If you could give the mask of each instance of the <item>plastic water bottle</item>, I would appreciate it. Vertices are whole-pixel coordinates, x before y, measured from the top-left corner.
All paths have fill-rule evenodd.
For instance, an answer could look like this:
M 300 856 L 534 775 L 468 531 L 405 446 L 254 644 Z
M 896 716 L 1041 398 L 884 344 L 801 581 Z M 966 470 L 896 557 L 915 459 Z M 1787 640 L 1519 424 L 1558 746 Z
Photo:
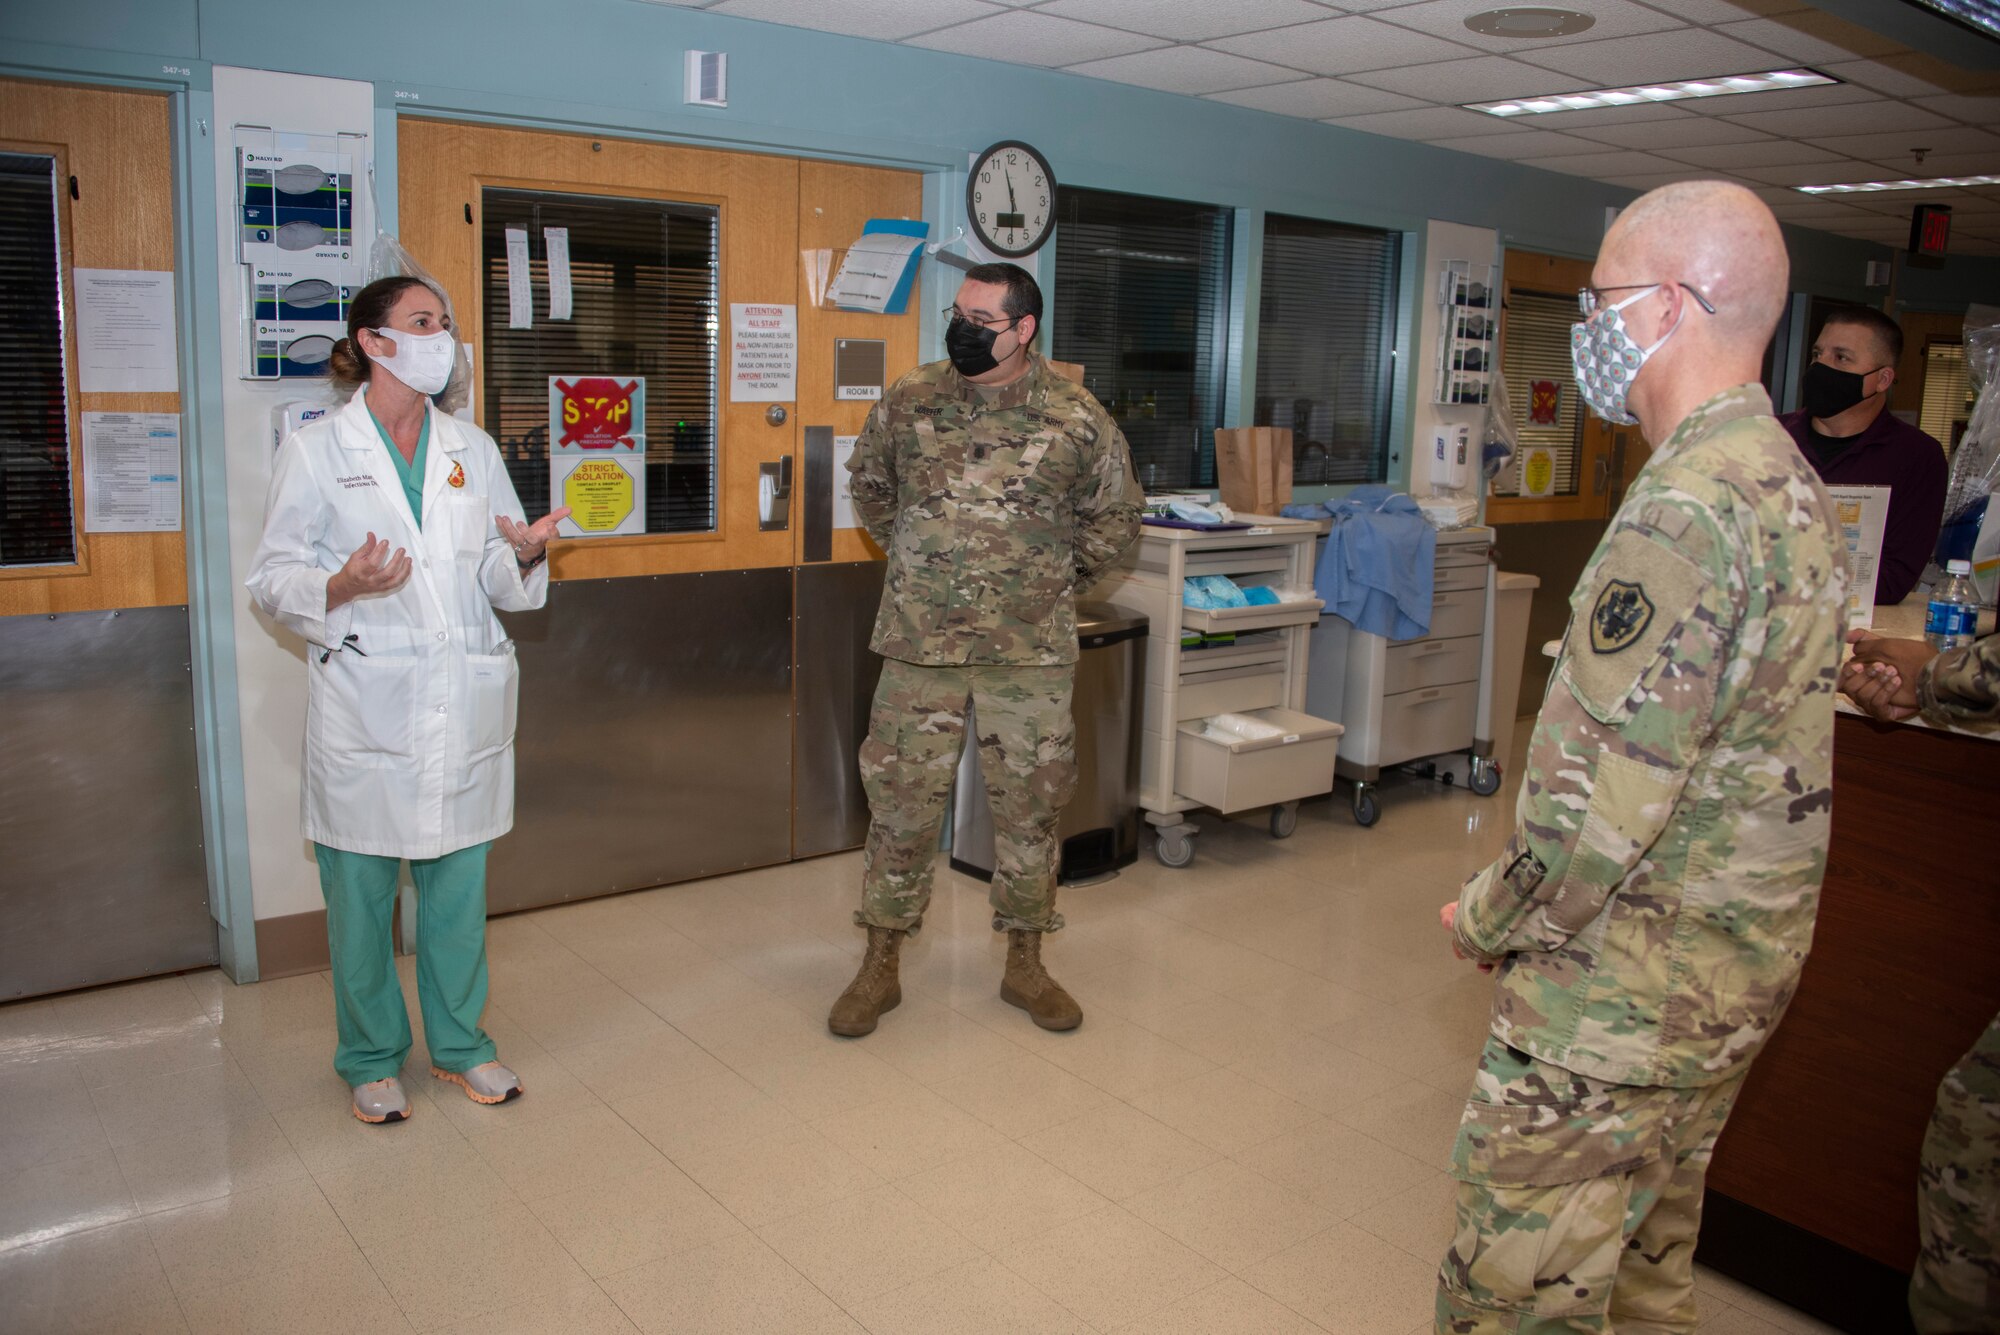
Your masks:
M 1972 583 L 1970 561 L 1952 559 L 1947 566 L 1947 579 L 1935 588 L 1929 599 L 1924 636 L 1931 647 L 1940 652 L 1970 644 L 1975 637 L 1978 608 L 1977 596 Z

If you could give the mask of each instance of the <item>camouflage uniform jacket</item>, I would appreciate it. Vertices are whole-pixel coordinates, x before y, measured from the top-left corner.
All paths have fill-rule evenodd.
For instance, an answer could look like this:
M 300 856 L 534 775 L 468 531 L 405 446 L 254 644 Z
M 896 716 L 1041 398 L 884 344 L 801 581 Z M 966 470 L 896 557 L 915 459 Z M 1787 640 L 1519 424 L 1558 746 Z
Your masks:
M 1783 1016 L 1810 944 L 1830 829 L 1833 705 L 1844 618 L 1844 560 L 1830 499 L 1754 384 L 1732 387 L 1692 411 L 1638 477 L 1573 593 L 1569 626 L 1529 748 L 1513 834 L 1499 858 L 1463 887 L 1455 929 L 1466 952 L 1500 963 L 1491 1032 L 1508 1045 L 1574 1072 L 1625 1085 L 1691 1087 L 1717 1083 L 1744 1069 Z
M 853 500 L 866 528 L 888 556 L 888 568 L 871 647 L 885 657 L 926 665 L 1058 665 L 1076 662 L 1078 649 L 1072 590 L 1085 587 L 1125 552 L 1139 533 L 1141 494 L 1123 436 L 1094 396 L 1032 355 L 1028 374 L 992 394 L 983 393 L 945 361 L 923 365 L 901 378 L 872 410 L 849 463 Z
M 1926 665 L 1918 679 L 1918 699 L 1924 713 L 1934 719 L 1955 724 L 2000 720 L 2000 634 L 1987 636 L 1967 646 L 1938 655 Z

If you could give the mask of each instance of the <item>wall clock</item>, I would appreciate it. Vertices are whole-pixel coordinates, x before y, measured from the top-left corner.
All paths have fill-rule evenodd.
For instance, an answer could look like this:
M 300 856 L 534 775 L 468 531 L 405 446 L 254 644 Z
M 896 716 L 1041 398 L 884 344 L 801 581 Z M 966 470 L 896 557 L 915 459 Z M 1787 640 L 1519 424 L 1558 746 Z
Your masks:
M 967 189 L 967 216 L 979 243 L 992 253 L 1011 258 L 1028 256 L 1040 248 L 1052 234 L 1055 218 L 1056 181 L 1045 157 L 1037 150 L 1022 141 L 1011 140 L 998 142 L 983 153 L 970 171 Z

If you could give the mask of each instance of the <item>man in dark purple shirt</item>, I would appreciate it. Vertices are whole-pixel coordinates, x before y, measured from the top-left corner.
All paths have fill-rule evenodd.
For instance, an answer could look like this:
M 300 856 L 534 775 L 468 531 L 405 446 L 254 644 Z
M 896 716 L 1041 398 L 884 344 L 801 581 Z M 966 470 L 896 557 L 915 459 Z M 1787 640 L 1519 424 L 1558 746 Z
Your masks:
M 1828 486 L 1888 486 L 1891 491 L 1874 599 L 1881 604 L 1897 604 L 1910 592 L 1931 557 L 1939 532 L 1948 479 L 1947 460 L 1939 441 L 1888 412 L 1888 398 L 1904 343 L 1900 327 L 1890 316 L 1869 307 L 1850 307 L 1830 313 L 1812 347 L 1812 360 L 1803 377 L 1802 408 L 1779 417 L 1808 461 Z

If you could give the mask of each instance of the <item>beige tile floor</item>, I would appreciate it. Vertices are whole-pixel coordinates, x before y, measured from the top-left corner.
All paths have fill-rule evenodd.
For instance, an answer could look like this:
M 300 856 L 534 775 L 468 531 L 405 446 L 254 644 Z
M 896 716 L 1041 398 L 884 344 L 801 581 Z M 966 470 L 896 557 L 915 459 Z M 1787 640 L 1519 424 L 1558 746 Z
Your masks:
M 996 998 L 1004 943 L 991 932 L 982 887 L 941 867 L 932 917 L 905 954 L 905 1001 L 869 1039 L 835 1040 L 822 1020 L 857 956 L 855 854 L 499 919 L 489 929 L 493 992 L 486 1023 L 528 1089 L 516 1104 L 482 1109 L 426 1075 L 421 1034 L 407 1074 L 415 1115 L 398 1127 L 363 1127 L 331 1067 L 332 997 L 324 974 L 236 988 L 214 970 L 0 1007 L 0 1330 L 11 1332 L 814 1332 L 1341 1332 L 1399 1335 L 1428 1331 L 1434 1268 L 1449 1226 L 1448 1148 L 1486 1015 L 1487 981 L 1449 957 L 1435 908 L 1502 841 L 1512 790 L 1492 800 L 1412 782 L 1385 788 L 1380 826 L 1356 829 L 1343 803 L 1307 805 L 1293 839 L 1273 841 L 1260 820 L 1203 819 L 1194 866 L 1168 871 L 1147 856 L 1111 882 L 1066 892 L 1049 960 L 1089 1013 L 1079 1032 L 1046 1035 Z M 1827 1330 L 1746 1288 L 1703 1272 L 1703 1335 Z

